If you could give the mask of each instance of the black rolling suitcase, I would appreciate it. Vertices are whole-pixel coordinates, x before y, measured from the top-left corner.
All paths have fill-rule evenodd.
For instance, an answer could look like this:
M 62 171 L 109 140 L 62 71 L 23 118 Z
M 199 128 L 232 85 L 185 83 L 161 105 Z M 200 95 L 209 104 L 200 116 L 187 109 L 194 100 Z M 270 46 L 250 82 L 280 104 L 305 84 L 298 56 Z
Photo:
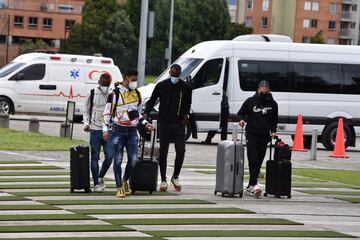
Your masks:
M 273 195 L 278 198 L 282 196 L 286 196 L 291 199 L 291 179 L 292 173 L 291 154 L 291 150 L 288 145 L 284 144 L 278 144 L 283 142 L 281 140 L 277 140 L 275 145 L 275 156 L 273 161 L 272 158 L 272 140 L 270 146 L 270 159 L 266 163 L 266 184 L 264 196 L 266 196 L 269 194 Z
M 139 158 L 136 164 L 132 175 L 130 179 L 130 187 L 133 194 L 137 191 L 149 191 L 150 194 L 157 189 L 158 173 L 158 163 L 156 159 L 154 159 L 154 148 L 156 136 L 155 130 L 152 134 L 151 143 L 151 147 L 150 156 L 144 156 L 145 148 L 145 138 L 142 136 L 140 140 L 141 144 L 141 153 Z
M 74 192 L 74 190 L 79 190 L 84 189 L 85 192 L 91 192 L 90 187 L 90 180 L 89 157 L 89 146 L 85 145 L 78 145 L 80 146 L 72 147 L 70 149 L 70 192 Z

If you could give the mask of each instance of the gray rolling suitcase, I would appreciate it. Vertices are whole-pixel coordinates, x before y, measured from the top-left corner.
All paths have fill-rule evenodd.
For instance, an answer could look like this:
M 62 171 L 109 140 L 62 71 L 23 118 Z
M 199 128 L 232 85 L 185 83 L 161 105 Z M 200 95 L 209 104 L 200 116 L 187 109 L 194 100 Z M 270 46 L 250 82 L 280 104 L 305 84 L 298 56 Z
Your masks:
M 243 129 L 241 135 L 241 139 L 239 142 L 237 139 L 237 134 L 233 134 L 233 139 L 235 140 L 230 141 L 228 140 L 222 141 L 218 144 L 217 153 L 216 176 L 216 184 L 214 193 L 215 195 L 219 192 L 223 196 L 234 196 L 238 194 L 241 198 L 243 195 L 244 167 L 244 146 L 242 142 L 243 136 Z M 237 132 L 237 128 L 235 128 L 233 132 Z

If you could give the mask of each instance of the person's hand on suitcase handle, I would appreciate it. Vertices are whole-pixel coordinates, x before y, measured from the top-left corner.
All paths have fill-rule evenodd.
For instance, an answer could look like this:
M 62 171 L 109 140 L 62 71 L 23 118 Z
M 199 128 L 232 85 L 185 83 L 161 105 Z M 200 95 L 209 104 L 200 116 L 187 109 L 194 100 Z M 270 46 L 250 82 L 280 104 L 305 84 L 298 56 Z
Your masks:
M 149 131 L 153 131 L 154 130 L 154 126 L 152 124 L 148 123 L 145 125 L 145 126 L 148 132 Z
M 278 138 L 277 134 L 273 132 L 272 134 L 271 132 L 271 138 L 274 139 L 278 139 Z
M 246 125 L 246 122 L 243 120 L 242 119 L 239 123 L 240 126 L 243 127 Z

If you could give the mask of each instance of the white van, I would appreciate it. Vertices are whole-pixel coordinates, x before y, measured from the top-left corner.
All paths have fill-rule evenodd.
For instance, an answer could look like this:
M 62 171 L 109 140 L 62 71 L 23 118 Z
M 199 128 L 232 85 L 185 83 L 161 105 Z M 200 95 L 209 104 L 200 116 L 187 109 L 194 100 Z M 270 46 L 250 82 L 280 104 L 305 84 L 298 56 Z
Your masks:
M 108 73 L 114 81 L 121 81 L 122 77 L 119 68 L 113 62 L 111 58 L 77 55 L 38 53 L 31 53 L 20 55 L 7 65 L 0 69 L 0 113 L 29 113 L 66 114 L 67 101 L 72 101 L 76 102 L 76 115 L 81 115 L 84 107 L 84 103 L 88 92 L 97 85 L 99 77 L 102 73 Z
M 282 42 L 234 41 L 211 41 L 199 43 L 187 51 L 176 61 L 183 68 L 182 79 L 191 76 L 194 89 L 192 99 L 192 111 L 194 115 L 196 128 L 191 128 L 196 132 L 219 131 L 219 122 L 223 95 L 225 92 L 229 100 L 230 112 L 229 122 L 237 121 L 236 115 L 244 101 L 255 93 L 259 80 L 266 80 L 270 82 L 272 93 L 279 106 L 279 133 L 294 135 L 298 114 L 302 114 L 305 145 L 310 145 L 312 129 L 317 128 L 320 134 L 319 140 L 328 149 L 332 149 L 335 140 L 338 118 L 344 117 L 346 141 L 346 146 L 355 146 L 356 135 L 360 135 L 360 46 L 348 46 L 317 44 L 306 44 Z M 143 96 L 149 98 L 154 85 L 149 85 L 142 88 Z M 169 77 L 169 68 L 156 81 L 156 83 Z M 227 127 L 231 130 L 232 123 Z

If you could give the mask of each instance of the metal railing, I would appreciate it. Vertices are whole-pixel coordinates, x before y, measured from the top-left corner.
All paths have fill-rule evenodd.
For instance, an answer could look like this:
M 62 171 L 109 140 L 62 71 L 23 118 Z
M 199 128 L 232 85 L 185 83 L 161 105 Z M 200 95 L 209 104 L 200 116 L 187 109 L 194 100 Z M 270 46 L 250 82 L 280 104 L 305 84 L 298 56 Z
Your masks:
M 341 20 L 346 20 L 355 21 L 357 17 L 356 12 L 352 11 L 343 11 L 341 16 Z

